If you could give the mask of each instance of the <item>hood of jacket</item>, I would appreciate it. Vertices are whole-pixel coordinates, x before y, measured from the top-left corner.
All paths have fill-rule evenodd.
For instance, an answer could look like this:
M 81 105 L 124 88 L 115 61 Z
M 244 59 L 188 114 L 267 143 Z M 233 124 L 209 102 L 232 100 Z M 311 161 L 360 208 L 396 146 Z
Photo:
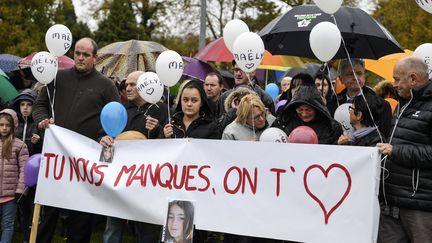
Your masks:
M 21 116 L 20 105 L 21 101 L 29 101 L 33 104 L 35 101 L 37 96 L 36 92 L 30 89 L 25 89 L 13 100 L 12 107 L 17 113 L 18 114 Z
M 284 108 L 283 114 L 288 115 L 293 115 L 297 116 L 295 111 L 298 105 L 302 104 L 306 104 L 312 107 L 316 110 L 317 116 L 321 115 L 330 120 L 333 119 L 332 118 L 328 110 L 324 104 L 319 92 L 315 86 L 309 85 L 301 85 L 289 104 Z
M 240 85 L 233 89 L 226 99 L 225 98 L 224 107 L 225 111 L 228 111 L 231 107 L 231 105 L 234 99 L 238 99 L 239 102 L 241 98 L 249 94 L 258 94 L 248 85 Z
M 14 110 L 7 108 L 8 109 L 4 109 L 0 111 L 0 114 L 4 113 L 9 115 L 12 116 L 12 117 L 14 121 L 14 129 L 16 130 L 18 126 L 18 119 L 17 114 Z

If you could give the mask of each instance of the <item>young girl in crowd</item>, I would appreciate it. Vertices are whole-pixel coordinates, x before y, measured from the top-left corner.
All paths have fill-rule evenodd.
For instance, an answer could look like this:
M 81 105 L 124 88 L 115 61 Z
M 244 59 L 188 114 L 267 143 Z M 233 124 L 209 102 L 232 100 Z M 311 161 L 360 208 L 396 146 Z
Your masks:
M 193 233 L 193 225 L 194 209 L 192 203 L 188 201 L 180 201 L 176 200 L 169 203 L 167 219 L 166 224 L 166 235 L 164 241 L 166 243 L 192 243 Z
M 219 128 L 214 119 L 213 113 L 203 87 L 203 82 L 192 80 L 185 84 L 183 88 L 179 91 L 180 94 L 175 112 L 170 123 L 165 124 L 162 137 L 167 138 L 190 138 L 213 139 L 221 139 L 221 133 Z M 194 234 L 194 242 L 205 242 L 210 232 L 196 230 Z
M 18 119 L 15 111 L 9 109 L 0 110 L 0 165 L 1 170 L 0 185 L 0 209 L 2 226 L 1 243 L 8 243 L 12 241 L 14 223 L 17 205 L 15 200 L 18 200 L 23 193 L 25 188 L 24 181 L 24 165 L 29 156 L 27 148 L 24 142 L 14 136 L 14 131 L 18 125 Z
M 208 139 L 221 139 L 221 133 L 216 123 L 215 123 L 213 115 L 201 81 L 189 81 L 183 88 L 174 114 L 172 117 L 171 123 L 165 124 L 163 131 L 164 138 L 187 138 L 185 137 Z

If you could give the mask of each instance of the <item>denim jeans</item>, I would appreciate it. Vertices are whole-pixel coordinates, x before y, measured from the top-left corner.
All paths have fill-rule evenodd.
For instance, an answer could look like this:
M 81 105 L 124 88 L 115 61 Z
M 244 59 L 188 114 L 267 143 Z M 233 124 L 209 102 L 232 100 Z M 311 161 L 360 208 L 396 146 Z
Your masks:
M 12 238 L 14 229 L 14 223 L 17 205 L 15 201 L 16 200 L 13 200 L 8 202 L 0 204 L 1 222 L 2 230 L 1 239 L 0 243 L 8 243 L 12 242 Z

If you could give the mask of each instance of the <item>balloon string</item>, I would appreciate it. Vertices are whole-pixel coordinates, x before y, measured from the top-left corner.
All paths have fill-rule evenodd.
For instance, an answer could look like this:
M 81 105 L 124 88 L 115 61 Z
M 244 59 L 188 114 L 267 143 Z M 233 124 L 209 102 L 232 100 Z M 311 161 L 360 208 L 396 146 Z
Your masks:
M 337 94 L 334 86 L 332 82 L 332 79 L 329 66 L 327 62 L 325 64 L 325 68 L 327 68 L 327 71 L 329 79 L 330 83 L 329 81 L 331 89 L 335 97 L 337 104 L 338 108 L 340 106 L 339 101 L 337 98 Z M 323 87 L 322 90 L 324 90 Z
M 377 131 L 380 138 L 380 140 L 383 144 L 384 141 L 380 131 L 378 128 L 378 126 L 376 124 L 375 119 L 372 113 L 369 105 L 364 95 L 363 90 L 360 84 L 356 73 L 354 69 L 354 67 L 352 63 L 351 58 L 348 51 L 346 47 L 346 44 L 343 37 L 341 38 L 342 42 L 346 55 L 353 72 L 354 77 L 358 86 L 360 90 L 360 94 L 363 98 L 366 104 L 366 106 L 371 117 L 375 128 Z M 338 26 L 337 23 L 336 19 L 334 15 L 332 15 L 335 25 Z
M 254 119 L 253 114 L 253 110 L 251 111 L 252 115 L 251 113 L 252 119 L 252 126 L 254 139 L 256 142 L 257 138 L 255 130 Z M 251 72 L 249 73 L 245 73 L 249 81 L 250 86 L 253 88 L 253 84 L 250 77 Z
M 45 85 L 47 92 L 49 100 L 53 120 L 55 121 L 55 115 L 54 106 L 56 91 L 55 85 L 56 79 L 54 79 L 54 84 L 53 95 L 52 99 L 49 91 L 48 85 L 46 83 Z
M 168 124 L 171 124 L 170 106 L 170 96 L 169 92 L 170 94 L 169 90 L 170 90 L 168 86 L 167 87 L 167 101 L 168 105 L 167 103 L 168 119 Z M 176 138 L 177 138 L 175 133 L 173 133 L 175 139 Z M 173 130 L 174 132 L 174 127 Z
M 168 110 L 167 108 L 168 114 L 168 123 L 171 124 L 170 108 L 170 97 L 169 90 L 170 90 L 168 86 L 167 87 L 167 104 Z
M 254 118 L 253 113 L 253 108 L 251 111 L 252 125 L 253 135 L 254 141 L 257 141 L 257 138 L 255 130 Z
M 251 78 L 250 79 L 251 72 L 247 73 L 245 72 L 246 75 L 248 79 L 249 83 L 250 86 L 253 87 L 253 84 Z

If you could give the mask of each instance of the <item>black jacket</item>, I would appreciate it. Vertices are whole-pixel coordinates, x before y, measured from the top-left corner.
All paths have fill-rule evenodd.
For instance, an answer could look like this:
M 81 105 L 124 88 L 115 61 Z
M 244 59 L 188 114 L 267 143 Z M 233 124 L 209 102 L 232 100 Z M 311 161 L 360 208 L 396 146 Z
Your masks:
M 118 92 L 112 81 L 104 76 L 93 68 L 91 72 L 87 74 L 80 73 L 75 67 L 70 69 L 59 70 L 56 79 L 47 86 L 49 90 L 49 97 L 45 86 L 41 91 L 33 107 L 33 116 L 37 124 L 44 119 L 52 117 L 50 105 L 50 97 L 54 100 L 54 83 L 55 85 L 54 115 L 56 125 L 69 129 L 94 140 L 101 136 L 102 126 L 100 120 L 100 113 L 103 107 L 108 103 L 112 101 L 119 101 L 119 97 Z
M 221 139 L 221 133 L 217 125 L 211 117 L 206 116 L 203 114 L 189 125 L 188 129 L 186 130 L 182 120 L 183 116 L 183 112 L 178 112 L 173 115 L 172 120 L 173 127 L 174 133 L 173 138 L 191 138 L 214 139 Z
M 27 146 L 30 156 L 36 153 L 40 153 L 42 150 L 42 144 L 43 142 L 41 138 L 36 144 L 31 143 L 31 139 L 34 133 L 40 135 L 35 122 L 32 116 L 24 117 L 21 112 L 20 107 L 21 101 L 28 101 L 33 104 L 36 98 L 36 93 L 29 89 L 24 89 L 14 100 L 12 106 L 15 111 L 16 111 L 17 115 L 19 121 L 18 126 L 15 131 L 15 136 L 25 142 Z
M 376 95 L 374 91 L 370 88 L 366 86 L 363 87 L 363 92 L 367 100 L 375 99 L 377 106 L 378 111 L 377 113 L 381 115 L 377 118 L 374 118 L 377 125 L 381 133 L 384 138 L 388 138 L 390 134 L 391 127 L 392 113 L 391 108 L 388 102 L 387 102 L 382 98 Z M 328 101 L 327 106 L 329 110 L 332 117 L 333 117 L 336 109 L 338 108 L 336 99 L 331 99 L 333 100 Z M 347 91 L 345 88 L 341 93 L 337 95 L 337 99 L 340 105 L 346 103 L 347 103 Z
M 406 108 L 401 115 L 402 108 L 396 110 L 400 117 L 391 142 L 393 146 L 392 153 L 386 161 L 385 167 L 388 171 L 388 177 L 385 181 L 385 195 L 390 205 L 424 211 L 432 211 L 432 83 L 429 81 L 426 86 L 418 90 L 413 90 L 413 98 L 411 102 L 406 102 Z M 393 122 L 396 125 L 396 116 Z
M 288 105 L 284 109 L 273 124 L 273 126 L 282 129 L 288 136 L 297 126 L 305 125 L 313 128 L 317 135 L 320 144 L 336 144 L 338 139 L 343 132 L 340 124 L 330 116 L 329 112 L 324 105 L 316 87 L 309 85 L 301 85 L 296 94 Z M 296 113 L 296 107 L 301 104 L 307 104 L 313 107 L 316 111 L 316 115 L 314 120 L 306 123 L 301 120 Z
M 140 107 L 138 107 L 134 104 L 132 102 L 128 102 L 125 106 L 128 116 L 128 121 L 126 126 L 125 131 L 129 131 L 131 130 L 140 132 L 148 138 L 157 138 L 162 130 L 162 125 L 166 123 L 168 115 L 168 108 L 166 104 L 159 102 L 155 104 L 147 103 Z M 159 126 L 151 132 L 150 132 L 145 128 L 146 120 L 147 115 L 159 120 Z

